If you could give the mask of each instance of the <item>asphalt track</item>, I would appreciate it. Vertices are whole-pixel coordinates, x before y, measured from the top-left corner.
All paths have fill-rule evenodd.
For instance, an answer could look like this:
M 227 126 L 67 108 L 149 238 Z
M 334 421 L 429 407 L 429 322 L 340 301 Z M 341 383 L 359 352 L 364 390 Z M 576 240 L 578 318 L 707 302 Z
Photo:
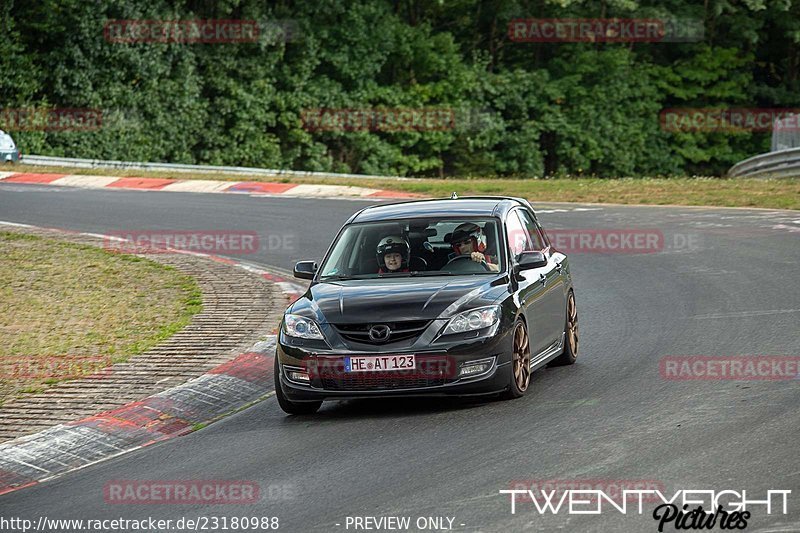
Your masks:
M 755 510 L 747 531 L 800 531 L 800 419 L 798 381 L 672 381 L 659 375 L 659 359 L 671 355 L 800 355 L 800 213 L 783 211 L 604 206 L 541 206 L 535 203 L 546 229 L 658 229 L 666 245 L 658 254 L 571 254 L 581 326 L 581 348 L 577 365 L 536 372 L 527 396 L 514 402 L 405 400 L 329 403 L 314 417 L 286 417 L 273 397 L 190 435 L 158 444 L 0 498 L 0 516 L 31 518 L 170 518 L 210 516 L 278 516 L 281 531 L 355 531 L 346 527 L 348 516 L 392 516 L 453 517 L 453 531 L 657 531 L 649 506 L 641 516 L 630 508 L 626 515 L 605 507 L 601 515 L 540 514 L 521 499 L 512 515 L 509 496 L 498 494 L 515 480 L 652 480 L 669 492 L 692 489 L 737 490 L 762 500 L 767 490 L 792 490 L 787 514 Z M 258 231 L 263 249 L 245 259 L 287 270 L 295 259 L 321 257 L 340 225 L 365 201 L 276 198 L 228 195 L 89 190 L 0 183 L 0 220 L 97 232 L 156 229 Z M 108 505 L 102 491 L 108 481 L 125 480 L 250 480 L 261 486 L 261 500 L 249 505 Z M 267 249 L 270 234 L 292 243 Z

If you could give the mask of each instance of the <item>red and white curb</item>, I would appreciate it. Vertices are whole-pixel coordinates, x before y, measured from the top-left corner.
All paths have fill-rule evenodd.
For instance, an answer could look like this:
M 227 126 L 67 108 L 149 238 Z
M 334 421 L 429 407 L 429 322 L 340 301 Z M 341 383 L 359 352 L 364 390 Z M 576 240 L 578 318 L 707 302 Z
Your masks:
M 273 371 L 273 357 L 276 341 L 275 335 L 270 335 L 263 341 L 257 342 L 248 351 L 192 380 L 144 399 L 67 424 L 58 425 L 40 432 L 0 444 L 0 495 L 33 485 L 161 441 L 184 435 L 201 425 L 209 423 L 274 394 Z M 286 295 L 288 300 L 293 301 L 305 290 L 303 286 L 262 268 L 218 256 L 175 249 L 176 253 L 185 253 L 205 257 L 248 270 L 274 282 Z M 0 221 L 0 225 L 55 230 L 66 233 L 122 240 L 118 237 Z
M 415 198 L 419 195 L 394 191 L 353 186 L 279 183 L 244 181 L 227 181 L 196 179 L 188 180 L 157 178 L 122 177 L 83 175 L 73 175 L 50 173 L 22 173 L 0 172 L 0 181 L 11 183 L 44 184 L 55 186 L 65 186 L 92 189 L 131 190 L 209 193 L 234 193 L 255 195 L 321 198 Z

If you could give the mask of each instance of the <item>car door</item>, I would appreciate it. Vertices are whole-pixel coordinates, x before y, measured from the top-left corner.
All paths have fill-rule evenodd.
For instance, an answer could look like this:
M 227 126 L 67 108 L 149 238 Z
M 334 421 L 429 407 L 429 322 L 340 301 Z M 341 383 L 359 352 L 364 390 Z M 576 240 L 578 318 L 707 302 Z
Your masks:
M 524 270 L 516 275 L 518 286 L 517 295 L 528 326 L 531 356 L 534 357 L 546 349 L 551 342 L 548 332 L 548 323 L 544 298 L 546 288 L 545 283 L 547 267 Z M 535 243 L 531 239 L 518 214 L 518 209 L 509 212 L 506 221 L 506 229 L 509 248 L 509 256 L 512 267 L 516 264 L 518 255 L 522 252 L 534 250 Z
M 544 287 L 541 306 L 542 319 L 545 323 L 544 328 L 546 337 L 551 343 L 560 342 L 565 327 L 566 313 L 566 283 L 561 264 L 565 257 L 551 248 L 534 215 L 526 209 L 519 209 L 518 213 L 526 230 L 536 249 L 543 252 L 548 261 L 547 266 L 539 270 L 544 277 L 543 283 Z

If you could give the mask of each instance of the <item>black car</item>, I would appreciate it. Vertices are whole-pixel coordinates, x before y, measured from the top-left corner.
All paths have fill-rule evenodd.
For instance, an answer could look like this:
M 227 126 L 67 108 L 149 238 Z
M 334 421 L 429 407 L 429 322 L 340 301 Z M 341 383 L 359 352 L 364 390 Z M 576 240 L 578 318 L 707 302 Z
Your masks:
M 524 199 L 496 197 L 473 197 L 405 202 L 369 207 L 354 214 L 343 226 L 319 267 L 315 261 L 300 261 L 294 268 L 295 277 L 312 280 L 307 292 L 286 310 L 279 332 L 274 369 L 276 394 L 282 410 L 292 414 L 314 413 L 324 400 L 396 396 L 468 396 L 500 393 L 507 398 L 518 398 L 527 391 L 531 372 L 544 365 L 574 364 L 578 350 L 578 325 L 574 292 L 567 256 L 553 249 L 530 204 Z

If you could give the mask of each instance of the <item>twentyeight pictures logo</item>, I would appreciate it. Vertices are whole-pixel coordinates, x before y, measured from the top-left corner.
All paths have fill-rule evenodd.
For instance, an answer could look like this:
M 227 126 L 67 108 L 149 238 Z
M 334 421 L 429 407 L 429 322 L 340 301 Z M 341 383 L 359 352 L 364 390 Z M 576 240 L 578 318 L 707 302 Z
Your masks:
M 548 490 L 543 487 L 530 489 L 505 489 L 498 491 L 502 495 L 510 495 L 510 512 L 515 515 L 518 511 L 536 512 L 540 514 L 595 515 L 607 512 L 626 514 L 652 514 L 653 519 L 658 520 L 658 531 L 663 532 L 666 525 L 672 525 L 676 529 L 711 529 L 717 525 L 722 529 L 745 529 L 751 516 L 751 510 L 765 510 L 767 514 L 788 514 L 788 500 L 791 490 L 769 490 L 755 494 L 746 490 L 712 490 L 708 489 L 682 490 L 666 494 L 658 488 L 632 489 L 623 489 L 621 495 L 612 495 L 603 489 L 588 489 Z M 658 504 L 651 510 L 645 503 L 655 497 Z
M 654 502 L 658 501 L 655 490 L 665 492 L 663 482 L 650 479 L 608 479 L 604 478 L 590 479 L 543 479 L 513 480 L 510 484 L 510 489 L 530 491 L 545 493 L 552 493 L 556 498 L 560 498 L 570 490 L 600 491 L 618 502 L 627 497 L 631 502 L 635 499 L 632 491 L 647 489 L 652 489 L 653 493 L 644 497 L 643 502 Z M 592 500 L 596 499 L 596 495 L 589 494 L 588 499 Z M 626 496 L 625 491 L 632 492 Z

